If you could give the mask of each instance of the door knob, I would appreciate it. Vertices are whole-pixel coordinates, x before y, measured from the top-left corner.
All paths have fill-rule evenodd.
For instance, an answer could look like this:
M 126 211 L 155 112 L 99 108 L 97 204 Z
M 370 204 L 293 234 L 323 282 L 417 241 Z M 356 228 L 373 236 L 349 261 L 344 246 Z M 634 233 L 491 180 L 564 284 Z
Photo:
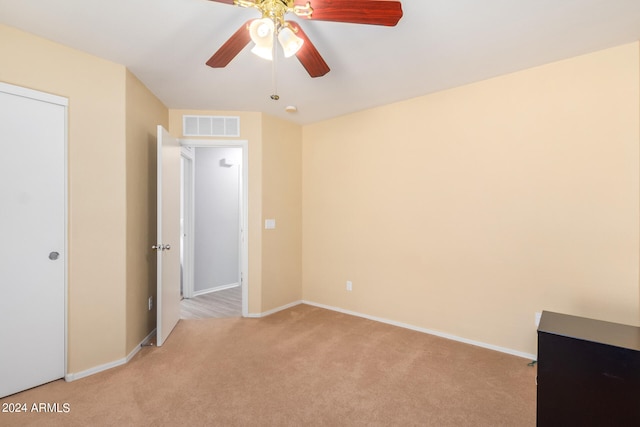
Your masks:
M 50 252 L 49 257 L 50 260 L 56 260 L 58 259 L 60 254 L 59 253 L 54 251 L 55 252 Z
M 165 251 L 166 250 L 170 250 L 171 248 L 172 247 L 168 244 L 164 246 Z

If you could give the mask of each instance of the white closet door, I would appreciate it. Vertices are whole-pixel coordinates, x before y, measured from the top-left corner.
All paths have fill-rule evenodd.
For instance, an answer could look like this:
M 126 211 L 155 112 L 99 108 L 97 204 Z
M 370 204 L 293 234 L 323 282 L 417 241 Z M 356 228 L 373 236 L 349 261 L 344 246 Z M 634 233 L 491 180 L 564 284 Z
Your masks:
M 3 206 L 0 210 L 0 235 L 2 239 L 0 246 L 0 398 L 65 376 L 65 272 L 66 259 L 65 236 L 65 185 L 66 99 L 0 83 L 0 200 Z

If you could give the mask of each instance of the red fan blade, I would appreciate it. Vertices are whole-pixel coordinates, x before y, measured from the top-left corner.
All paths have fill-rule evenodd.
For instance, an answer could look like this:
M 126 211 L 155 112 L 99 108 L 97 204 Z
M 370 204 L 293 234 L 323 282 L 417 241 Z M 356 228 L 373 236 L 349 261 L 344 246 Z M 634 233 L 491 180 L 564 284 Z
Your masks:
M 300 49 L 296 54 L 296 56 L 312 78 L 320 77 L 328 73 L 330 69 L 318 51 L 298 24 L 291 21 L 286 21 L 294 30 L 297 36 L 303 39 L 304 43 Z
M 395 26 L 403 15 L 402 9 L 400 1 L 372 0 L 309 0 L 313 9 L 313 13 L 309 19 L 314 20 L 376 25 L 391 26 Z M 297 0 L 296 5 L 305 5 L 308 0 Z
M 233 5 L 234 5 L 234 0 L 209 0 L 212 1 L 226 4 Z
M 205 64 L 214 68 L 223 68 L 250 42 L 250 35 L 248 29 L 249 24 L 254 20 L 249 20 L 238 29 L 219 49 Z

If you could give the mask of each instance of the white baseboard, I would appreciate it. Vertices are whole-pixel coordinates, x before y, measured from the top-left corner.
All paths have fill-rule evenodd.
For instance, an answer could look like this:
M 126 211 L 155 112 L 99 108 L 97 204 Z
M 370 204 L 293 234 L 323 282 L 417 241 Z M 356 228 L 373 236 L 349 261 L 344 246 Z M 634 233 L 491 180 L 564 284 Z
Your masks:
M 444 338 L 455 341 L 480 347 L 532 360 L 536 360 L 537 356 L 535 355 L 485 343 L 460 337 L 453 335 L 416 326 L 404 323 L 365 314 L 313 302 L 304 300 L 301 303 L 321 308 L 371 320 L 420 332 Z
M 194 297 L 195 297 L 211 293 L 238 287 L 240 286 L 240 283 L 234 283 L 232 284 L 224 285 L 216 287 L 198 291 L 194 291 L 193 296 Z
M 141 347 L 149 342 L 153 337 L 157 333 L 155 328 L 151 333 L 142 340 L 140 344 L 135 347 L 126 357 L 118 360 L 94 367 L 87 370 L 76 373 L 69 373 L 65 375 L 65 381 L 70 382 L 96 374 L 107 370 L 115 367 L 123 365 L 127 363 L 140 351 Z
M 536 360 L 537 356 L 535 355 L 485 343 L 460 337 L 450 334 L 419 327 L 412 325 L 387 319 L 356 312 L 340 308 L 305 300 L 300 300 L 260 313 L 250 313 L 245 317 L 252 318 L 262 318 L 298 305 L 304 304 L 367 319 L 411 330 L 436 336 L 451 340 L 484 348 L 512 355 L 531 360 Z M 70 373 L 65 376 L 65 380 L 69 382 L 77 380 L 127 363 L 140 351 L 141 347 L 149 341 L 155 334 L 155 328 L 149 335 L 124 358 L 83 371 L 76 373 Z
M 262 313 L 250 313 L 245 317 L 252 318 L 260 318 L 265 317 L 278 312 L 298 305 L 303 303 L 303 301 L 296 301 L 273 309 Z

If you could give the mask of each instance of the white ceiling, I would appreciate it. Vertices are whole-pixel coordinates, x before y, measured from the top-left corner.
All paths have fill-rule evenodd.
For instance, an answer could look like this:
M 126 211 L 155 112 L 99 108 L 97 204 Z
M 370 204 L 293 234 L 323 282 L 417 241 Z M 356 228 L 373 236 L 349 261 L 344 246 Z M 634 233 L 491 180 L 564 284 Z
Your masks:
M 430 93 L 538 65 L 630 42 L 640 40 L 640 0 L 402 0 L 404 15 L 396 27 L 386 27 L 302 20 L 294 16 L 287 18 L 298 21 L 330 67 L 332 72 L 323 77 L 311 79 L 296 58 L 277 60 L 277 91 L 281 100 L 273 102 L 269 97 L 273 91 L 271 63 L 256 57 L 246 48 L 224 69 L 213 69 L 204 65 L 210 56 L 247 20 L 259 16 L 256 11 L 205 0 L 0 0 L 0 22 L 124 65 L 170 108 L 253 111 L 261 111 L 301 124 L 305 124 Z M 286 105 L 296 105 L 299 112 L 291 114 L 284 111 Z

